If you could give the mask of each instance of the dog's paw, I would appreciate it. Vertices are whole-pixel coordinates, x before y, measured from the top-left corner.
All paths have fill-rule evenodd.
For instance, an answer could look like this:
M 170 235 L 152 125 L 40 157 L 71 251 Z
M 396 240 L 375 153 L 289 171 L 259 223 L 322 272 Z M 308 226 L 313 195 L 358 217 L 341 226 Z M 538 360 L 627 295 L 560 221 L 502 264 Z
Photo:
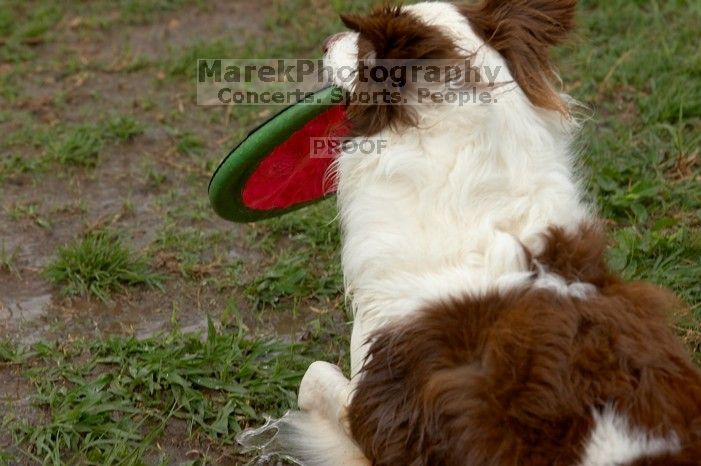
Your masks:
M 299 389 L 298 400 L 298 406 L 302 411 L 315 412 L 329 419 L 338 419 L 345 418 L 346 407 L 348 402 L 349 382 L 338 367 L 332 364 L 318 361 L 313 363 L 308 369 L 303 378 Z

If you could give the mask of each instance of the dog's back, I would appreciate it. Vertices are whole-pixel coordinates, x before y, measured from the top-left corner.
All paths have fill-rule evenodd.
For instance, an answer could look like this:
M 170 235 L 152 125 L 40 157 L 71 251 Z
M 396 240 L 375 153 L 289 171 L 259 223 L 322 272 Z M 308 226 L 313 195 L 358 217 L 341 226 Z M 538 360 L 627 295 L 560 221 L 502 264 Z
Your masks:
M 607 272 L 601 248 L 587 249 L 601 243 L 596 229 L 584 228 L 581 237 L 569 237 L 561 232 L 552 232 L 546 254 L 533 260 L 570 281 L 585 280 L 597 288 L 589 297 L 571 297 L 546 288 L 531 287 L 481 298 L 458 299 L 429 306 L 412 319 L 376 333 L 349 411 L 353 436 L 375 465 L 497 465 L 501 466 L 572 465 L 592 466 L 615 465 L 701 465 L 701 373 L 688 358 L 687 352 L 668 327 L 666 315 L 678 305 L 672 296 L 652 284 L 623 282 Z

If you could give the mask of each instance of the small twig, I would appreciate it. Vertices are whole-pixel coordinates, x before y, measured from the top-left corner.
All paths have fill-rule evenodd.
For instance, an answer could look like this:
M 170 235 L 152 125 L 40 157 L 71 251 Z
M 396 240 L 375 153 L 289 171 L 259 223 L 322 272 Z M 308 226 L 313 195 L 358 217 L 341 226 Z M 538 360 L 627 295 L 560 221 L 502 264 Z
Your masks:
M 87 235 L 94 232 L 98 230 L 102 230 L 105 226 L 111 226 L 118 222 L 124 216 L 124 212 L 119 212 L 110 217 L 109 215 L 103 216 L 99 218 L 95 221 L 91 223 L 88 223 L 85 233 Z

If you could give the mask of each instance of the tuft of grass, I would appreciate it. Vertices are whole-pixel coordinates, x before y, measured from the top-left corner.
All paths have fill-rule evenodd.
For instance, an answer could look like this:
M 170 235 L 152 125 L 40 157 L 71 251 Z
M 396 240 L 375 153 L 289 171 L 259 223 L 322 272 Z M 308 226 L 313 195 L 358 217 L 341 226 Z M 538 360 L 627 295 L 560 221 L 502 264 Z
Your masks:
M 163 277 L 151 271 L 145 258 L 130 250 L 117 235 L 105 232 L 89 233 L 84 239 L 76 241 L 59 249 L 55 260 L 46 267 L 44 274 L 53 283 L 60 286 L 64 295 L 93 296 L 107 303 L 113 293 L 123 291 L 128 287 L 143 285 L 159 288 Z
M 70 130 L 63 136 L 59 142 L 51 145 L 49 149 L 50 158 L 55 160 L 62 164 L 91 168 L 97 165 L 99 155 L 104 143 L 103 133 L 99 128 L 93 125 L 82 125 Z
M 13 10 L 9 6 L 5 0 L 1 0 L 0 3 L 0 37 L 8 37 L 12 32 L 14 28 L 15 20 L 15 16 Z
M 189 132 L 184 132 L 176 135 L 176 150 L 181 154 L 190 156 L 200 154 L 205 147 L 204 141 L 199 137 Z
M 213 322 L 209 320 L 207 336 L 174 332 L 142 340 L 113 338 L 92 342 L 77 342 L 61 348 L 45 344 L 40 348 L 0 351 L 0 363 L 6 352 L 12 360 L 20 358 L 34 366 L 26 374 L 36 390 L 32 401 L 47 414 L 41 422 L 14 422 L 10 427 L 27 457 L 38 463 L 58 466 L 64 464 L 139 465 L 147 454 L 158 454 L 160 448 L 156 443 L 168 424 L 179 420 L 186 424 L 188 435 L 197 435 L 225 447 L 234 445 L 236 434 L 252 423 L 262 421 L 260 412 L 278 415 L 295 404 L 295 391 L 309 361 L 296 346 L 265 338 L 247 338 L 241 324 L 217 330 Z
M 98 163 L 100 153 L 105 143 L 115 141 L 127 142 L 144 133 L 144 128 L 142 123 L 130 116 L 122 115 L 114 115 L 98 124 L 88 124 L 76 126 L 65 131 L 59 142 L 49 145 L 48 158 L 63 164 L 87 168 L 94 168 Z
M 103 136 L 108 139 L 116 140 L 126 142 L 130 141 L 144 133 L 144 127 L 139 121 L 129 116 L 120 115 L 109 118 L 104 124 L 104 131 Z
M 310 266 L 314 258 L 306 253 L 282 253 L 274 263 L 256 276 L 245 289 L 245 293 L 254 307 L 259 309 L 272 307 L 286 300 L 292 300 L 294 310 L 304 300 L 327 300 L 340 296 L 342 292 L 342 280 L 340 266 L 336 263 L 327 264 L 329 268 L 320 271 Z
M 645 279 L 669 287 L 689 303 L 696 307 L 701 303 L 701 264 L 698 260 L 701 256 L 701 231 L 690 229 L 684 226 L 673 228 L 661 228 L 650 230 L 642 230 L 637 227 L 628 227 L 616 231 L 614 235 L 615 243 L 609 254 L 609 261 L 614 269 L 618 270 L 627 278 Z
M 13 177 L 24 174 L 35 173 L 41 171 L 45 168 L 44 160 L 40 158 L 25 157 L 18 155 L 8 155 L 0 159 L 0 179 Z

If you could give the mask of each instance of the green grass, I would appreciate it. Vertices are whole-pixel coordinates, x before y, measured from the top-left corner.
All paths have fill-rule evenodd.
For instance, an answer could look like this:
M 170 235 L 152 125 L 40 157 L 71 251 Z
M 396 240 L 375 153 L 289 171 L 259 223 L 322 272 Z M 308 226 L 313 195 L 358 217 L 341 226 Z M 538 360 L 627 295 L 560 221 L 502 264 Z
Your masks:
M 55 260 L 46 267 L 44 273 L 48 280 L 61 287 L 62 294 L 70 296 L 92 296 L 106 302 L 110 300 L 112 294 L 123 291 L 130 287 L 144 285 L 152 287 L 159 287 L 162 280 L 161 276 L 151 270 L 145 258 L 130 250 L 117 235 L 105 232 L 89 233 L 84 239 L 78 240 L 59 249 Z
M 145 130 L 143 125 L 137 120 L 130 116 L 118 115 L 110 118 L 103 124 L 104 130 L 103 137 L 109 140 L 115 140 L 125 142 L 130 141 L 143 134 Z
M 35 425 L 19 422 L 12 427 L 15 438 L 25 446 L 24 456 L 40 464 L 142 465 L 143 456 L 160 438 L 168 421 L 182 420 L 188 432 L 194 432 L 223 448 L 233 446 L 235 434 L 252 423 L 262 421 L 261 413 L 278 414 L 294 404 L 296 388 L 309 361 L 288 344 L 273 340 L 247 337 L 240 326 L 227 327 L 217 330 L 211 320 L 206 338 L 196 334 L 170 333 L 143 340 L 116 338 L 90 342 L 79 342 L 61 347 L 39 344 L 29 348 L 0 345 L 0 362 L 20 363 L 31 366 L 26 375 L 36 391 L 34 404 L 48 412 L 46 421 Z M 168 458 L 162 455 L 159 464 L 168 464 Z
M 342 275 L 340 267 L 340 247 L 338 225 L 335 221 L 335 209 L 332 201 L 325 201 L 319 205 L 285 216 L 267 221 L 251 231 L 248 240 L 249 244 L 264 251 L 272 258 L 272 262 L 256 274 L 246 285 L 245 293 L 254 307 L 258 309 L 272 308 L 284 304 L 290 304 L 294 311 L 302 301 L 313 300 L 328 305 L 331 300 L 340 301 L 342 294 Z M 279 248 L 280 243 L 285 243 L 283 250 Z
M 58 7 L 50 3 L 36 7 L 27 7 L 26 2 L 19 0 L 0 0 L 0 38 L 3 42 L 0 46 L 0 61 L 16 63 L 32 59 L 36 56 L 31 47 L 46 42 L 52 29 L 63 15 Z
M 680 0 L 669 2 L 648 1 L 628 2 L 621 0 L 602 2 L 589 0 L 583 2 L 579 21 L 584 25 L 579 43 L 561 52 L 564 78 L 570 75 L 575 97 L 592 106 L 595 120 L 586 122 L 582 137 L 583 153 L 591 174 L 591 192 L 604 217 L 612 222 L 614 246 L 610 254 L 612 266 L 628 278 L 647 279 L 668 286 L 686 300 L 692 308 L 691 327 L 701 332 L 701 260 L 701 157 L 701 88 L 689 84 L 697 81 L 701 75 L 701 53 L 694 43 L 701 20 L 701 9 L 697 2 Z M 660 38 L 655 44 L 647 45 L 641 38 L 648 33 Z
M 86 124 L 69 127 L 54 142 L 50 142 L 46 157 L 50 161 L 54 161 L 64 165 L 82 168 L 95 168 L 99 162 L 101 152 L 107 143 L 130 142 L 144 133 L 145 129 L 142 123 L 129 115 L 112 115 L 98 123 L 92 124 Z
M 36 225 L 48 230 L 51 230 L 51 224 L 47 217 L 42 213 L 40 205 L 35 203 L 19 203 L 12 206 L 6 211 L 8 215 L 12 220 L 16 221 L 29 220 L 33 221 Z
M 217 244 L 222 234 L 209 234 L 194 228 L 183 228 L 171 223 L 162 230 L 151 246 L 150 255 L 163 262 L 163 267 L 171 272 L 178 273 L 185 278 L 201 278 L 217 272 L 220 266 L 214 258 L 218 256 L 217 251 L 213 251 L 213 244 Z
M 4 241 L 0 243 L 0 272 L 6 272 L 18 276 L 20 275 L 18 264 L 17 266 L 18 254 L 18 250 L 14 250 L 10 251 L 6 246 Z
M 99 129 L 92 125 L 83 125 L 72 129 L 64 134 L 60 141 L 51 145 L 49 151 L 51 158 L 62 164 L 83 167 L 92 168 L 97 165 L 99 155 L 104 143 L 103 135 Z
M 0 430 L 14 432 L 17 448 L 0 453 L 0 464 L 174 464 L 162 449 L 174 424 L 186 425 L 181 440 L 200 452 L 189 464 L 211 463 L 224 454 L 223 464 L 242 464 L 232 439 L 238 429 L 261 422 L 261 413 L 277 414 L 292 405 L 299 378 L 310 359 L 325 359 L 347 367 L 348 335 L 340 269 L 338 228 L 333 201 L 254 225 L 235 227 L 216 222 L 206 200 L 206 174 L 215 168 L 219 155 L 210 149 L 233 145 L 264 117 L 261 108 L 203 109 L 192 105 L 197 58 L 319 57 L 321 39 L 342 28 L 336 13 L 363 9 L 376 2 L 340 0 L 310 4 L 309 0 L 277 0 L 260 8 L 250 30 L 243 26 L 232 36 L 192 37 L 160 59 L 145 59 L 127 48 L 108 60 L 80 61 L 84 45 L 121 33 L 120 28 L 150 28 L 180 22 L 169 34 L 187 37 L 185 15 L 212 12 L 210 4 L 197 0 L 98 0 L 73 4 L 45 0 L 0 0 L 0 130 L 0 181 L 25 186 L 27 199 L 2 200 L 2 213 L 17 227 L 39 231 L 50 243 L 54 230 L 78 236 L 97 207 L 81 189 L 94 180 L 114 188 L 107 177 L 122 177 L 99 165 L 112 144 L 131 144 L 142 172 L 115 205 L 129 204 L 117 226 L 141 239 L 145 252 L 137 253 L 130 237 L 96 232 L 57 250 L 43 275 L 56 284 L 57 291 L 108 300 L 162 283 L 154 269 L 167 273 L 170 286 L 162 298 L 166 306 L 183 300 L 205 288 L 233 299 L 217 332 L 211 324 L 208 336 L 184 334 L 179 330 L 145 339 L 99 338 L 60 345 L 39 342 L 31 347 L 0 341 L 0 368 L 15 367 L 32 386 L 31 397 L 39 417 L 0 418 Z M 650 280 L 669 287 L 689 303 L 690 311 L 675 322 L 678 332 L 701 365 L 701 95 L 700 2 L 689 0 L 581 0 L 578 39 L 555 54 L 566 91 L 591 109 L 579 141 L 590 196 L 611 228 L 610 264 L 627 278 Z M 291 312 L 300 320 L 301 343 L 291 345 L 247 333 L 234 301 L 247 322 L 273 321 Z M 65 194 L 88 199 L 84 211 L 57 212 L 31 193 L 66 166 Z M 90 73 L 86 86 L 136 84 L 134 101 L 118 109 L 96 97 L 102 92 L 71 87 L 80 73 Z M 31 279 L 31 268 L 20 268 L 16 251 L 1 247 L 0 275 L 20 272 Z M 46 86 L 54 94 L 49 104 L 32 107 L 35 91 Z M 47 108 L 59 118 L 49 124 L 43 118 Z M 74 30 L 69 24 L 78 16 L 82 19 Z M 46 66 L 45 72 L 33 73 L 35 66 Z
M 45 161 L 40 158 L 27 157 L 23 157 L 19 155 L 13 154 L 11 155 L 7 155 L 0 159 L 0 179 L 16 177 L 21 175 L 40 172 L 45 169 Z
M 622 271 L 627 278 L 643 278 L 665 286 L 677 288 L 678 294 L 688 302 L 693 304 L 695 309 L 701 312 L 701 282 L 699 278 L 701 274 L 701 231 L 690 229 L 686 227 L 676 228 L 660 228 L 651 230 L 642 230 L 636 227 L 628 227 L 616 231 L 614 237 L 615 245 L 610 252 L 610 260 L 613 267 Z
M 205 146 L 205 142 L 198 136 L 188 131 L 175 134 L 176 149 L 181 155 L 193 156 L 201 153 Z
M 200 41 L 184 50 L 173 53 L 171 57 L 164 65 L 165 70 L 171 77 L 182 77 L 187 78 L 194 82 L 196 74 L 197 59 L 220 58 L 236 58 L 238 55 L 238 49 L 230 43 L 222 40 L 214 40 L 212 41 Z
M 170 13 L 184 6 L 192 5 L 202 8 L 207 4 L 202 0 L 120 0 L 118 2 L 121 14 L 125 21 L 131 24 L 140 24 L 147 23 L 154 18 L 156 18 L 163 14 Z

